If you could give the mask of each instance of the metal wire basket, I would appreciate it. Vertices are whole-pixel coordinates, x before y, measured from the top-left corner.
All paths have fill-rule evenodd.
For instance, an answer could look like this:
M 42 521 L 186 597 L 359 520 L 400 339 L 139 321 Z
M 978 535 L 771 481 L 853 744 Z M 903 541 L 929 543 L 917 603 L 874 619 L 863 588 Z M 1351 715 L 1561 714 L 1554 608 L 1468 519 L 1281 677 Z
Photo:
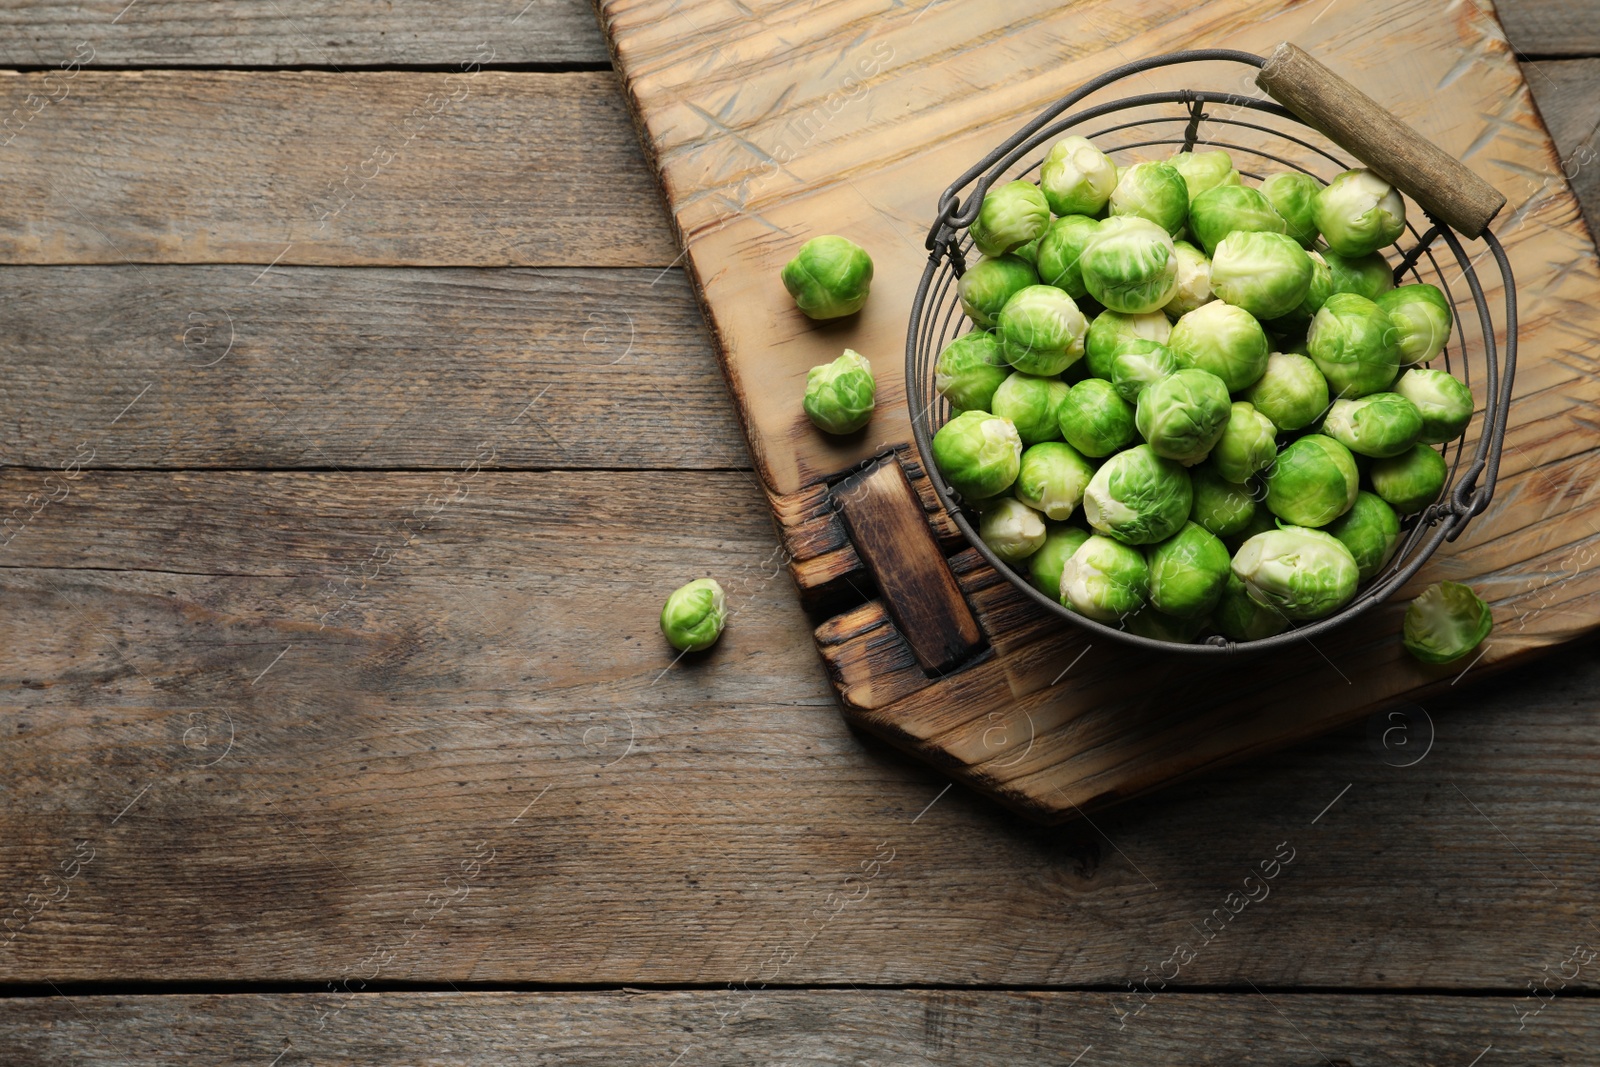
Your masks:
M 965 230 L 976 217 L 986 191 L 997 182 L 1034 177 L 1050 144 L 1069 133 L 1087 137 L 1122 166 L 1139 150 L 1192 151 L 1197 145 L 1228 150 L 1243 178 L 1258 178 L 1271 170 L 1296 169 L 1324 181 L 1354 165 L 1329 133 L 1347 141 L 1366 138 L 1359 130 L 1374 115 L 1358 113 L 1367 106 L 1439 160 L 1444 154 L 1302 52 L 1285 44 L 1270 58 L 1233 50 L 1194 50 L 1158 56 L 1116 67 L 1051 105 L 953 183 L 944 193 L 926 242 L 931 254 L 913 301 L 906 343 L 907 393 L 917 447 L 940 499 L 971 545 L 1040 607 L 1068 623 L 1122 642 L 1157 650 L 1215 655 L 1276 648 L 1324 633 L 1373 608 L 1410 580 L 1444 541 L 1454 541 L 1493 498 L 1515 370 L 1517 315 L 1514 281 L 1506 253 L 1486 225 L 1504 198 L 1480 213 L 1480 250 L 1470 255 L 1461 233 L 1440 218 L 1462 214 L 1440 204 L 1428 188 L 1429 174 L 1390 159 L 1365 157 L 1383 152 L 1366 143 L 1361 161 L 1407 192 L 1407 219 L 1427 218 L 1425 231 L 1408 221 L 1394 278 L 1432 282 L 1446 293 L 1456 322 L 1442 355 L 1443 366 L 1470 386 L 1480 407 L 1464 435 L 1441 448 L 1449 465 L 1448 481 L 1436 502 L 1403 522 L 1400 543 L 1388 565 L 1359 589 L 1354 599 L 1335 615 L 1294 627 L 1272 638 L 1237 643 L 1219 635 L 1191 644 L 1155 640 L 1075 613 L 1042 592 L 988 548 L 933 461 L 931 438 L 952 413 L 933 385 L 935 362 L 945 344 L 970 328 L 955 291 L 972 243 Z M 1257 83 L 1298 105 L 1296 111 L 1274 101 L 1236 93 L 1184 88 L 1138 94 L 1071 110 L 1099 91 L 1147 71 L 1182 64 L 1237 63 L 1268 71 L 1288 53 L 1354 96 L 1357 112 L 1330 122 L 1323 103 L 1280 91 L 1262 75 Z M 1503 319 L 1497 325 L 1476 266 L 1486 255 L 1493 258 L 1504 295 Z M 1469 180 L 1482 182 L 1453 160 L 1447 161 Z

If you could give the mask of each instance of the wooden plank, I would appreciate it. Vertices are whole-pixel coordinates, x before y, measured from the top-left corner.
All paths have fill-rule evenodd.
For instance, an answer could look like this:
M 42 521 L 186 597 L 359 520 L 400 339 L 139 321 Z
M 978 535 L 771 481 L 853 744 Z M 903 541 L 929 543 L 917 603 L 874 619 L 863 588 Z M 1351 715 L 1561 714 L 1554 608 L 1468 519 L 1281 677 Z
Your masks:
M 778 950 L 796 949 L 782 982 L 1122 985 L 1156 967 L 1279 841 L 1300 850 L 1280 890 L 1207 948 L 1183 983 L 1520 990 L 1585 933 L 1571 903 L 1600 873 L 1591 841 L 1600 785 L 1590 770 L 1600 751 L 1600 658 L 1590 643 L 1426 708 L 1406 747 L 1382 747 L 1387 718 L 1057 831 L 1032 828 L 846 728 L 808 645 L 809 623 L 786 586 L 764 494 L 740 472 L 474 473 L 450 473 L 83 472 L 0 551 L 8 801 L 0 817 L 0 897 L 7 915 L 55 895 L 3 948 L 8 981 L 341 980 L 384 960 L 381 980 L 583 983 L 744 982 Z M 654 627 L 664 593 L 702 573 L 724 581 L 734 616 L 713 652 L 676 661 Z M 36 471 L 0 473 L 0 499 L 53 495 Z M 1170 690 L 1173 712 L 1215 697 L 1181 678 Z M 1051 682 L 1041 662 L 1001 680 L 1024 693 Z M 892 849 L 864 896 L 822 923 Z M 482 841 L 496 858 L 463 883 Z M 80 840 L 94 857 L 66 878 Z
M 1494 9 L 1511 44 L 1520 54 L 1547 56 L 1582 56 L 1600 53 L 1600 33 L 1592 6 L 1582 0 L 1495 0 Z
M 514 3 L 465 0 L 432 10 L 371 0 L 278 0 L 241 14 L 236 5 L 216 0 L 138 0 L 133 4 L 14 0 L 0 8 L 0 66 L 53 66 L 86 42 L 94 49 L 94 67 L 277 66 L 350 68 L 391 65 L 452 65 L 474 56 L 480 43 L 491 46 L 496 63 L 604 63 L 609 60 L 590 8 L 580 0 L 536 0 Z
M 1083 1064 L 1201 1066 L 1225 1062 L 1251 1067 L 1269 1064 L 1466 1064 L 1488 1046 L 1509 1063 L 1582 1063 L 1600 1034 L 1600 1006 L 1579 996 L 1558 997 L 1519 1031 L 1516 995 L 1454 997 L 1256 993 L 1217 995 L 1154 994 L 1137 1017 L 1130 994 L 984 991 L 766 991 L 742 988 L 699 992 L 483 993 L 43 997 L 0 1004 L 0 1049 L 11 1063 L 50 1067 L 172 1063 L 309 1065 L 401 1062 L 446 1067 L 454 1065 L 673 1063 L 686 1067 L 768 1065 L 779 1047 L 785 1064 L 902 1063 L 1004 1067 L 1023 1062 L 1064 1067 L 1079 1055 Z
M 494 453 L 488 467 L 739 468 L 749 461 L 697 308 L 681 271 L 288 268 L 280 265 L 263 277 L 260 266 L 1 267 L 0 422 L 6 427 L 5 460 L 12 465 L 55 468 L 75 460 L 90 467 L 215 467 L 454 468 L 484 445 Z
M 1569 180 L 1582 208 L 1590 234 L 1600 233 L 1600 106 L 1596 103 L 1595 86 L 1600 83 L 1600 59 L 1583 59 L 1534 61 L 1523 64 L 1533 96 L 1559 154 L 1562 174 Z M 1591 16 L 1588 27 L 1594 31 L 1595 21 Z
M 678 255 L 660 213 L 658 192 L 639 163 L 639 147 L 610 73 L 251 73 L 212 71 L 108 73 L 80 71 L 24 74 L 0 72 L 0 113 L 12 116 L 0 137 L 0 261 L 15 263 L 185 263 L 620 266 L 665 266 Z

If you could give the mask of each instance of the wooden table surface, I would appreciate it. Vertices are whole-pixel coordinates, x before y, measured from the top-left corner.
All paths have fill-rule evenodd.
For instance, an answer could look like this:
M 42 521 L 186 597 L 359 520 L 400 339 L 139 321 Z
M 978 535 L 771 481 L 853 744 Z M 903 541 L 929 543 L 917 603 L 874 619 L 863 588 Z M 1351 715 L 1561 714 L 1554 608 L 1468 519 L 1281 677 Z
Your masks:
M 378 0 L 0 2 L 0 375 L 0 648 L 5 648 L 0 794 L 0 1064 L 1063 1064 L 1592 1064 L 1600 1031 L 1599 849 L 1600 647 L 1587 642 L 1449 696 L 1059 829 L 1035 829 L 844 725 L 828 689 L 675 247 L 590 10 L 579 0 L 396 5 Z M 1593 229 L 1600 216 L 1600 16 L 1593 0 L 1519 0 L 1498 10 Z M 676 662 L 655 627 L 664 594 L 700 574 L 727 586 L 735 617 L 714 652 Z

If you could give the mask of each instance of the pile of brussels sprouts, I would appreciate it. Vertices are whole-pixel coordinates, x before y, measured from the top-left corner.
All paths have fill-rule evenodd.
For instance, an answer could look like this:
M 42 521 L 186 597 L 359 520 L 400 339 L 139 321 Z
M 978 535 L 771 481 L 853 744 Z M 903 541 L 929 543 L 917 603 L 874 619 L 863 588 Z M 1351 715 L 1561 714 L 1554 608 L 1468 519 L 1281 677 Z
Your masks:
M 1067 137 L 1052 146 L 1035 182 L 1015 181 L 990 189 L 969 232 L 982 257 L 960 276 L 957 295 L 973 329 L 945 345 L 936 363 L 936 385 L 954 413 L 933 438 L 934 461 L 993 551 L 1074 612 L 1157 639 L 1187 643 L 1217 632 L 1234 641 L 1260 640 L 1338 611 L 1392 558 L 1405 520 L 1436 501 L 1449 477 L 1439 446 L 1462 435 L 1475 409 L 1467 385 L 1429 363 L 1439 356 L 1454 324 L 1448 299 L 1433 284 L 1396 285 L 1383 253 L 1405 230 L 1404 201 L 1387 182 L 1365 169 L 1345 172 L 1326 185 L 1295 171 L 1246 184 L 1224 151 L 1196 151 L 1120 168 L 1084 137 Z

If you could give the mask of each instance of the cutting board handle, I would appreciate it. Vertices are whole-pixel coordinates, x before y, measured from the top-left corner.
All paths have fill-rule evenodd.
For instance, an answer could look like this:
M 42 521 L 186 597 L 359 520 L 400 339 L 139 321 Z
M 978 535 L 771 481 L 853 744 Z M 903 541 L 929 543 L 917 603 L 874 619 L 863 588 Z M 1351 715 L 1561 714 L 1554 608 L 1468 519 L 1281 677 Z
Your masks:
M 1266 59 L 1255 83 L 1309 125 L 1355 155 L 1372 170 L 1420 204 L 1430 215 L 1470 238 L 1479 238 L 1507 200 L 1492 186 L 1367 95 L 1294 44 L 1284 42 Z

